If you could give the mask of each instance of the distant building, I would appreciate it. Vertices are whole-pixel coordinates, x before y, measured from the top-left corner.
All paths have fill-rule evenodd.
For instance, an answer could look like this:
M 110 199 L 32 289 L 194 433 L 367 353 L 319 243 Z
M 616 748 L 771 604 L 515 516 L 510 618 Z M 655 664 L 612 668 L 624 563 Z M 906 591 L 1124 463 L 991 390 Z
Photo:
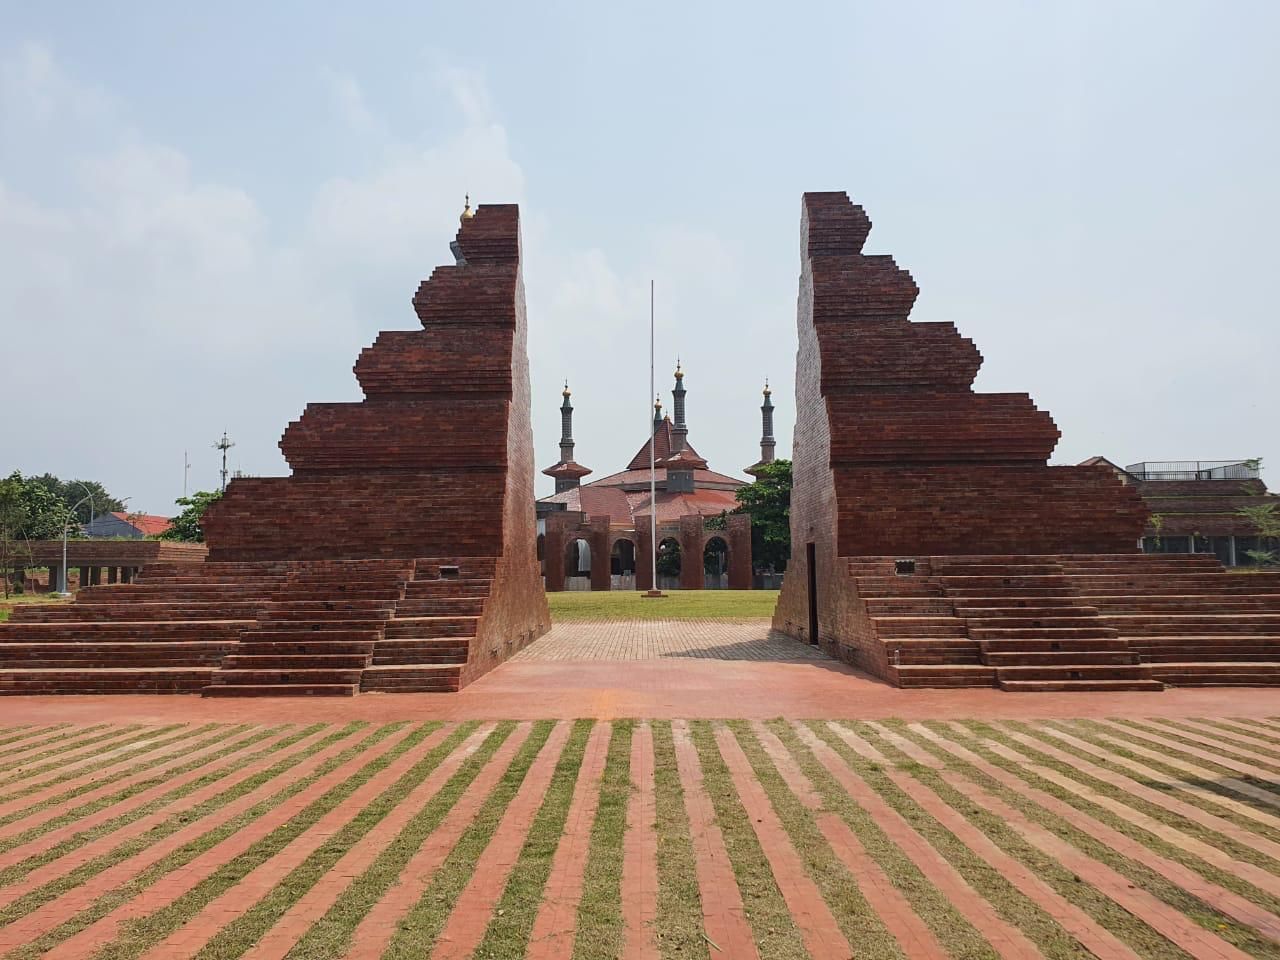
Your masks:
M 169 529 L 171 522 L 169 518 L 159 516 L 121 512 L 111 512 L 97 517 L 82 529 L 89 538 L 102 539 L 118 538 L 139 539 L 158 535 Z
M 1103 457 L 1092 457 L 1085 464 L 1101 463 L 1112 468 L 1123 482 L 1135 485 L 1152 513 L 1140 543 L 1146 553 L 1213 553 L 1225 566 L 1251 566 L 1254 562 L 1247 552 L 1259 548 L 1257 533 L 1246 518 L 1237 513 L 1240 507 L 1271 503 L 1280 504 L 1280 497 L 1268 492 L 1255 463 L 1250 460 L 1142 462 L 1121 467 Z
M 536 502 L 540 550 L 546 589 L 648 589 L 652 572 L 635 558 L 649 556 L 650 524 L 655 508 L 660 553 L 674 551 L 668 570 L 678 565 L 681 572 L 659 577 L 659 587 L 691 589 L 722 586 L 737 589 L 750 588 L 751 574 L 749 517 L 735 515 L 724 530 L 706 529 L 705 521 L 737 509 L 736 491 L 750 481 L 714 471 L 688 441 L 684 372 L 678 364 L 672 392 L 674 419 L 663 415 L 661 400 L 655 402 L 652 432 L 624 469 L 588 483 L 581 480 L 593 471 L 574 461 L 571 394 L 567 384 L 562 394 L 560 460 L 542 472 L 555 480 L 557 492 Z M 774 459 L 773 406 L 766 384 L 760 459 L 747 473 Z M 651 445 L 654 465 L 655 493 L 650 495 Z M 711 551 L 704 564 L 683 562 L 692 555 L 701 557 Z

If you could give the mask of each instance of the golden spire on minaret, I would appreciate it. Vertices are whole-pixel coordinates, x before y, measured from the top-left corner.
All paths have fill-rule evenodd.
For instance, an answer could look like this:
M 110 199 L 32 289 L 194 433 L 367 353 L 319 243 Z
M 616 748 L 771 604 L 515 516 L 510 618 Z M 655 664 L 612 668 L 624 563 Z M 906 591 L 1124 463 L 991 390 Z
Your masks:
M 674 376 L 678 380 L 682 380 L 684 375 L 682 371 L 682 367 L 681 362 L 679 356 L 677 360 L 677 365 Z
M 464 208 L 460 216 L 460 222 L 463 223 L 473 218 L 475 214 L 469 203 L 469 193 L 464 195 Z
M 569 397 L 571 394 L 569 387 L 568 381 L 566 378 L 564 385 L 564 387 L 562 395 L 565 397 Z
M 767 397 L 771 395 L 771 391 L 767 377 L 764 386 L 763 394 Z

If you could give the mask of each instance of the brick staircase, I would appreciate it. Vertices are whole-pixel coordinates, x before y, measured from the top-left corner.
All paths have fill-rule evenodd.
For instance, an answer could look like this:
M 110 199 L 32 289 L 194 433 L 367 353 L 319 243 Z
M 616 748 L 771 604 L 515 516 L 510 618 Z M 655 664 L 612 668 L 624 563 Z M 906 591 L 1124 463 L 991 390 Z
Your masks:
M 494 579 L 495 561 L 491 558 L 467 558 L 459 560 L 417 560 L 412 581 L 407 583 L 404 598 L 397 604 L 394 616 L 386 623 L 384 636 L 375 643 L 371 661 L 361 678 L 362 691 L 406 692 L 411 691 L 454 691 L 460 688 L 462 668 L 467 662 Z
M 17 606 L 8 622 L 0 624 L 0 694 L 109 693 L 196 693 L 207 685 L 225 656 L 236 647 L 241 631 L 252 624 L 259 608 L 285 579 L 287 563 L 157 563 L 148 565 L 137 582 L 81 589 L 74 604 Z
M 19 605 L 9 622 L 0 624 L 0 694 L 107 693 L 202 693 L 206 696 L 352 696 L 362 691 L 409 692 L 455 691 L 460 688 L 495 576 L 494 558 L 438 558 L 434 559 L 279 562 L 218 562 L 148 565 L 135 583 L 84 589 L 70 605 Z
M 1193 555 L 1143 556 L 1114 557 L 1063 557 L 1063 565 L 1082 600 L 1098 609 L 1102 617 L 1129 641 L 1155 678 L 1171 685 L 1280 685 L 1280 572 L 1228 573 L 1213 557 Z
M 849 559 L 848 570 L 864 603 L 875 635 L 884 647 L 891 677 L 904 687 L 996 686 L 1009 691 L 1080 690 L 1160 690 L 1164 684 L 1280 684 L 1280 573 L 1230 574 L 1213 557 L 1129 555 L 999 556 L 918 558 L 912 575 L 898 575 L 890 558 Z
M 413 562 L 400 560 L 350 560 L 295 563 L 284 581 L 257 613 L 256 624 L 243 631 L 236 649 L 227 655 L 203 695 L 220 697 L 297 695 L 352 696 L 358 692 L 364 670 L 370 664 L 376 643 L 384 638 L 385 624 L 390 620 L 412 574 Z

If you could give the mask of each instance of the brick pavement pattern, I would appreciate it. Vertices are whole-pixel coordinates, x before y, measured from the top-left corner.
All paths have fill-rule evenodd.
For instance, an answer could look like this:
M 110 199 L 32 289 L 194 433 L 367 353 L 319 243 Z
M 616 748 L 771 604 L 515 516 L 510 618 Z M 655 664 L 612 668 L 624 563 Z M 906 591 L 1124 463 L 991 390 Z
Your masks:
M 768 621 L 673 620 L 669 621 L 604 620 L 555 623 L 548 633 L 515 656 L 515 661 L 638 661 L 668 659 L 701 659 L 768 662 L 830 661 L 830 657 L 818 648 L 802 644 L 771 628 Z
M 1000 720 L 972 720 L 426 721 L 388 724 L 42 725 L 0 728 L 0 950 L 4 957 L 570 957 L 962 957 L 1235 958 L 1280 956 L 1280 719 L 1238 717 Z M 654 839 L 655 791 L 673 790 L 688 817 L 680 829 L 690 862 L 660 872 Z M 20 772 L 74 760 L 93 742 L 108 744 L 91 779 L 73 767 L 62 786 L 29 787 Z M 138 759 L 155 756 L 160 783 L 139 776 Z M 182 768 L 171 764 L 187 741 L 223 748 L 190 750 Z M 610 780 L 630 786 L 621 795 L 607 793 Z

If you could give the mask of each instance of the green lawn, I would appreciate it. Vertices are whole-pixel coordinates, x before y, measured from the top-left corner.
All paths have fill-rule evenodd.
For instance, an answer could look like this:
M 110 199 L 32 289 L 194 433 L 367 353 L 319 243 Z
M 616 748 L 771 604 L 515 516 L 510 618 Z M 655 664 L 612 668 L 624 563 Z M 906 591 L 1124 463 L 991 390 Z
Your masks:
M 669 591 L 663 598 L 647 598 L 635 591 L 583 592 L 556 592 L 547 594 L 553 621 L 626 619 L 631 620 L 684 620 L 705 619 L 735 621 L 771 618 L 779 590 L 740 591 L 720 590 L 700 591 Z

